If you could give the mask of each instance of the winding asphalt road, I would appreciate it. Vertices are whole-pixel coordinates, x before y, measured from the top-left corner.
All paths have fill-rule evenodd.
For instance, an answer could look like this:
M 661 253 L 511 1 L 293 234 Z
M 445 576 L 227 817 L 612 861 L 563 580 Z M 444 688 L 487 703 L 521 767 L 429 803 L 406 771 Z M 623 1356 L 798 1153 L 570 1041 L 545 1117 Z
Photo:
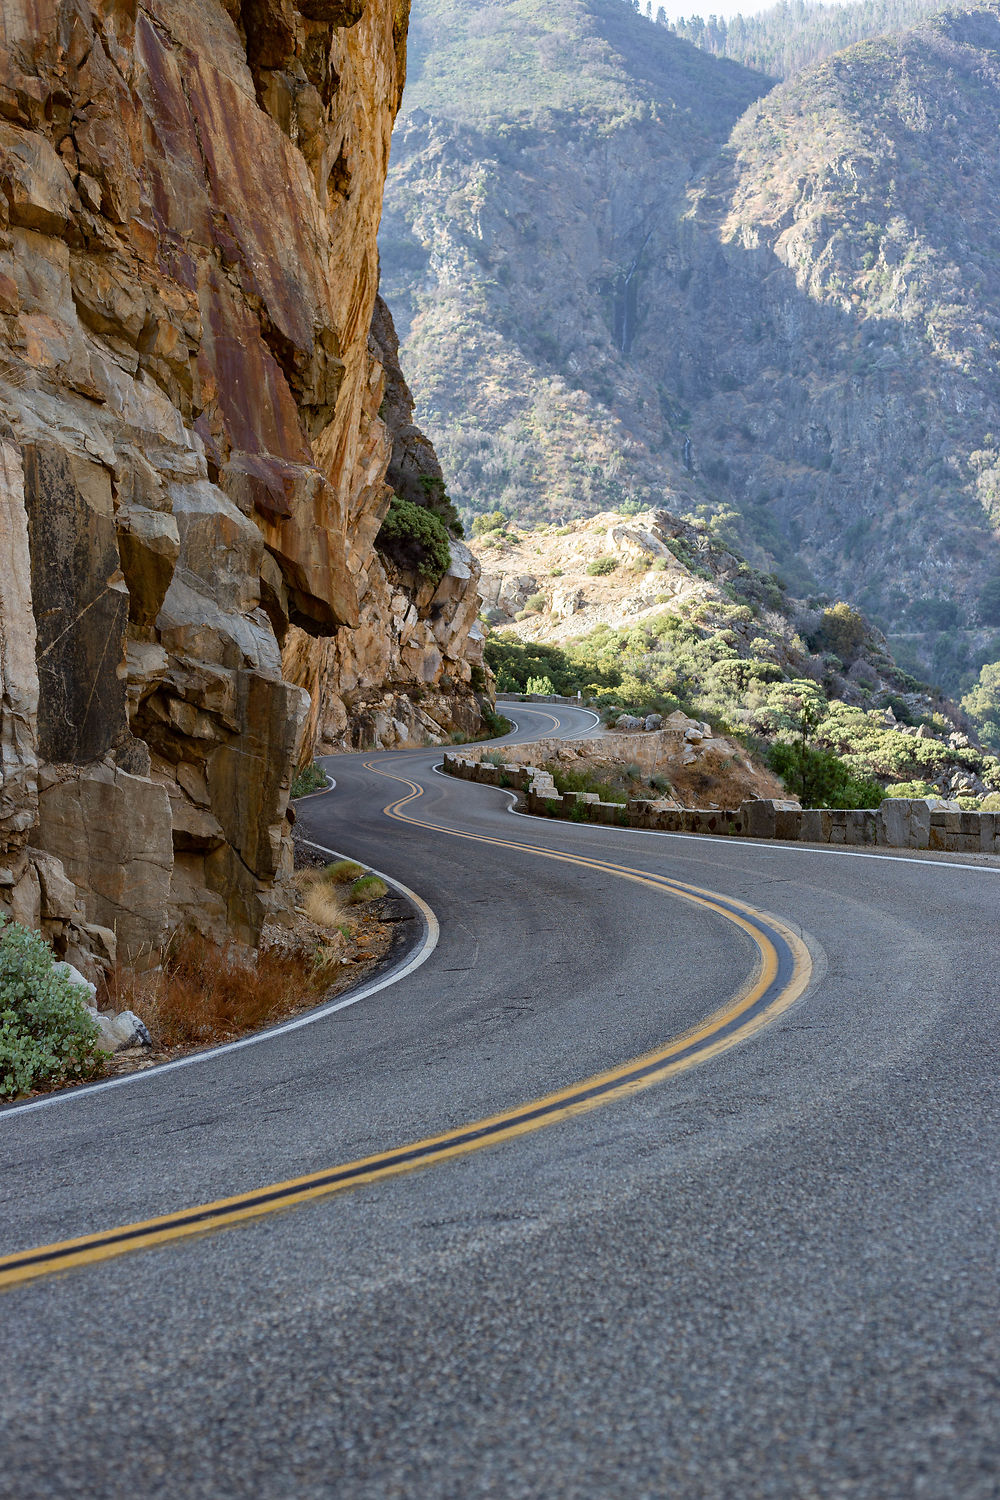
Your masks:
M 1000 1118 L 1000 870 L 996 861 L 896 857 L 578 826 L 510 816 L 510 795 L 438 776 L 439 751 L 337 757 L 337 791 L 299 806 L 311 839 L 357 855 L 415 890 L 436 914 L 416 943 L 427 959 L 400 981 L 311 1023 L 182 1067 L 0 1113 L 4 1255 L 94 1235 L 91 1261 L 9 1285 L 1 1296 L 3 1497 L 550 1497 L 992 1497 L 1000 1494 L 997 1147 Z M 202 1233 L 109 1257 L 105 1232 L 314 1173 L 309 1201 Z M 592 720 L 578 711 L 516 708 L 520 737 L 581 732 Z M 386 1176 L 385 1152 L 430 1138 L 426 1165 Z M 349 1192 L 321 1174 L 375 1157 Z M 470 1143 L 462 1128 L 493 1115 L 507 1118 Z M 654 1056 L 654 1074 L 635 1079 L 633 1059 Z M 583 1099 L 576 1086 L 598 1075 L 601 1095 Z

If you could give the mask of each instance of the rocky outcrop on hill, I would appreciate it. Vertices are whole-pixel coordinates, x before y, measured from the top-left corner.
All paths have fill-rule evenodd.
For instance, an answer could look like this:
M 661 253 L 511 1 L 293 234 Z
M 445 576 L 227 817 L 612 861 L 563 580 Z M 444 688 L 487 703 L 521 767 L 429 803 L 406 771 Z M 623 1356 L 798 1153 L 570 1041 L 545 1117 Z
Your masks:
M 177 922 L 253 941 L 290 859 L 288 798 L 291 774 L 314 716 L 306 689 L 282 664 L 281 648 L 291 630 L 310 640 L 390 627 L 396 598 L 372 587 L 373 543 L 386 507 L 390 440 L 378 413 L 386 375 L 369 337 L 378 278 L 375 241 L 391 130 L 404 78 L 406 4 L 398 0 L 12 0 L 5 5 L 0 62 L 0 570 L 3 790 L 0 806 L 0 887 L 5 907 L 75 952 L 116 939 L 132 956 L 152 952 Z M 382 664 L 360 653 L 376 679 Z

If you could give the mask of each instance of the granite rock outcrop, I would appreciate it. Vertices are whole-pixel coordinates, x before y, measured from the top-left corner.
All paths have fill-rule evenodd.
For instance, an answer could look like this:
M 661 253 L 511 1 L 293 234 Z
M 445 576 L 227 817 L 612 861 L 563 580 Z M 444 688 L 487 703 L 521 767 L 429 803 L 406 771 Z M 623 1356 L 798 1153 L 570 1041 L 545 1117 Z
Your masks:
M 483 662 L 484 636 L 479 626 L 480 564 L 470 549 L 452 536 L 450 563 L 442 577 L 428 579 L 401 567 L 379 549 L 353 550 L 349 558 L 361 602 L 359 624 L 319 640 L 293 627 L 284 647 L 286 672 L 310 688 L 311 709 L 306 744 L 317 752 L 446 743 L 456 731 L 472 738 L 482 729 L 480 697 L 492 684 Z M 373 371 L 370 403 L 379 410 L 382 446 L 378 466 L 383 494 L 379 515 L 383 514 L 392 493 L 419 505 L 444 494 L 444 478 L 432 444 L 413 422 L 413 399 L 398 362 L 398 341 L 389 308 L 377 297 L 369 343 Z
M 396 597 L 381 587 L 372 548 L 387 502 L 391 441 L 379 413 L 385 376 L 369 337 L 378 282 L 376 240 L 391 129 L 404 81 L 407 3 L 396 0 L 8 0 L 0 42 L 0 737 L 0 891 L 4 908 L 46 931 L 71 961 L 116 945 L 133 958 L 153 952 L 177 923 L 253 942 L 290 864 L 289 781 L 317 720 L 308 671 L 298 679 L 281 658 L 286 638 L 337 640 L 345 663 L 352 632 L 391 628 Z

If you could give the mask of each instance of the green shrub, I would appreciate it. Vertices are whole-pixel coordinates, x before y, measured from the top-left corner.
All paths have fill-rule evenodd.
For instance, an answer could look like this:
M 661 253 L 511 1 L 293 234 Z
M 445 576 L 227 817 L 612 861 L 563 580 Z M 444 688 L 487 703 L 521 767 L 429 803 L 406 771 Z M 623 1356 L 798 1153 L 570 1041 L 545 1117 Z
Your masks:
M 12 921 L 0 918 L 0 1097 L 16 1096 L 40 1084 L 87 1077 L 96 1072 L 107 1053 L 99 1049 L 100 1030 L 85 1008 L 88 992 L 55 970 L 55 955 L 39 935 Z
M 495 711 L 488 702 L 481 702 L 480 707 L 480 713 L 486 728 L 488 737 L 496 738 L 501 737 L 509 733 L 511 729 L 511 722 L 504 716 Z M 505 689 L 511 691 L 516 689 Z
M 394 560 L 399 566 L 431 579 L 440 579 L 450 564 L 451 558 L 447 527 L 437 514 L 428 508 L 394 496 L 390 500 L 390 507 L 376 538 L 376 546 Z
M 357 904 L 379 899 L 387 894 L 387 886 L 379 877 L 370 874 L 361 877 L 353 882 L 347 899 L 350 904 Z
M 482 536 L 490 532 L 505 532 L 509 519 L 505 512 L 499 509 L 477 515 L 471 523 L 471 535 L 476 536 Z
M 293 799 L 304 796 L 326 787 L 327 783 L 327 777 L 325 772 L 317 763 L 313 762 L 295 775 L 291 785 L 291 795 Z
M 528 677 L 524 691 L 529 694 L 546 695 L 554 695 L 556 691 L 551 680 L 548 676 Z
M 355 881 L 364 875 L 364 867 L 355 861 L 348 859 L 342 859 L 329 864 L 324 871 L 324 878 L 332 884 L 347 884 Z
M 464 537 L 464 528 L 458 511 L 451 500 L 442 477 L 430 474 L 422 473 L 418 478 L 424 498 L 421 503 L 439 518 L 447 531 L 459 538 Z
M 983 742 L 990 750 L 1000 754 L 1000 662 L 985 663 L 980 671 L 978 680 L 962 700 L 962 706 L 972 719 Z
M 878 783 L 872 779 L 855 774 L 841 758 L 831 751 L 815 748 L 801 742 L 791 743 L 780 741 L 771 746 L 768 756 L 770 766 L 783 781 L 791 794 L 798 798 L 802 806 L 812 808 L 857 809 L 877 807 L 886 795 Z
M 592 561 L 586 568 L 586 573 L 591 576 L 605 576 L 616 570 L 619 565 L 619 560 L 614 556 L 607 554 Z
M 597 778 L 588 771 L 568 769 L 556 762 L 549 762 L 543 767 L 551 773 L 557 790 L 563 796 L 570 792 L 589 793 L 596 793 L 602 802 L 626 803 L 627 797 L 623 791 Z
M 860 653 L 867 634 L 867 628 L 864 618 L 847 604 L 841 601 L 824 610 L 818 629 L 809 642 L 815 649 L 832 652 L 843 662 L 849 665 L 855 661 Z
M 546 607 L 546 595 L 542 592 L 538 592 L 528 597 L 525 602 L 524 613 L 536 613 L 544 611 Z

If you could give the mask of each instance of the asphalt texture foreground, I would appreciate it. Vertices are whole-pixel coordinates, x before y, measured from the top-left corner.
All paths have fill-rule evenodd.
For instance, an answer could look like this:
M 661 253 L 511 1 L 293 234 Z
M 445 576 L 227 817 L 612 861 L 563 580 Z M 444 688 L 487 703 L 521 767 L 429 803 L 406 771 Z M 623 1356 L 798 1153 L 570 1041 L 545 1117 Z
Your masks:
M 1000 869 L 549 823 L 510 816 L 506 794 L 436 776 L 437 753 L 338 757 L 336 792 L 301 806 L 310 836 L 400 878 L 433 906 L 442 931 L 435 953 L 407 979 L 316 1023 L 179 1071 L 140 1075 L 125 1086 L 0 1115 L 2 1254 L 127 1223 L 362 1157 L 502 1110 L 637 1056 L 719 1008 L 745 981 L 756 960 L 749 939 L 718 917 L 648 886 L 502 845 L 522 843 L 670 876 L 769 911 L 809 939 L 814 981 L 804 998 L 750 1040 L 649 1090 L 504 1144 L 222 1231 L 12 1287 L 3 1296 L 1 1496 L 34 1497 L 744 1497 L 989 1498 L 1000 1494 L 997 1175 Z M 403 811 L 435 830 L 387 817 L 382 809 L 408 792 L 385 771 L 424 789 Z M 551 731 L 551 714 L 516 708 L 522 738 Z M 582 730 L 585 715 L 553 709 L 563 733 Z

